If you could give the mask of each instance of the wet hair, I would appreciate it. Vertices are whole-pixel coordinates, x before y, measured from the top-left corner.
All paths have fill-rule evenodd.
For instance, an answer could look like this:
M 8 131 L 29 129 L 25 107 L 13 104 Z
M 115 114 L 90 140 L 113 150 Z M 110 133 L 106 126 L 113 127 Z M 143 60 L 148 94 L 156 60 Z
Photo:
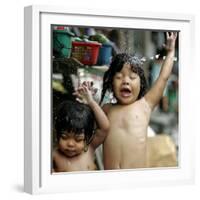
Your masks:
M 112 92 L 113 90 L 113 89 L 112 85 L 114 76 L 116 73 L 121 71 L 125 63 L 131 64 L 130 65 L 133 72 L 139 75 L 140 79 L 140 91 L 138 96 L 137 99 L 139 99 L 144 96 L 147 88 L 147 84 L 146 79 L 144 74 L 144 70 L 142 68 L 142 63 L 140 59 L 137 56 L 125 53 L 119 53 L 121 54 L 117 54 L 112 61 L 108 69 L 105 73 L 103 79 L 103 85 L 101 98 L 100 102 L 101 104 L 103 100 L 106 93 L 106 91 L 108 91 Z
M 85 137 L 86 144 L 89 144 L 91 140 L 93 134 L 94 128 L 94 115 L 91 109 L 88 105 L 83 104 L 76 101 L 64 101 L 58 106 L 54 121 L 55 123 L 55 127 L 57 134 L 58 141 L 60 137 L 63 133 L 63 131 L 72 132 L 77 135 L 82 133 L 86 136 Z

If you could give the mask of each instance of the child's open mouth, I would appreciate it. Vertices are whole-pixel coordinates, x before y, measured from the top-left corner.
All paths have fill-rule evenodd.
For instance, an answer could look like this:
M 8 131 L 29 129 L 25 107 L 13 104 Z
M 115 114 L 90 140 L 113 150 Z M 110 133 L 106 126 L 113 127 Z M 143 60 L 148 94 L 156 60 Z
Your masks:
M 130 97 L 132 93 L 130 89 L 128 88 L 122 88 L 120 91 L 121 96 L 124 97 Z

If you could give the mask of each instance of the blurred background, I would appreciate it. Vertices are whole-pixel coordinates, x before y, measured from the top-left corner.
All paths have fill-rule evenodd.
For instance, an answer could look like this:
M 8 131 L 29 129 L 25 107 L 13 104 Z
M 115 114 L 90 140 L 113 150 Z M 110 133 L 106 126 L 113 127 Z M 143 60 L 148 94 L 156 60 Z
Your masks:
M 113 56 L 123 52 L 136 54 L 140 58 L 143 63 L 143 68 L 145 72 L 147 83 L 150 88 L 158 76 L 166 53 L 163 47 L 165 40 L 165 31 L 149 30 L 121 29 L 117 28 L 77 27 L 71 27 L 64 25 L 52 25 L 52 99 L 52 115 L 54 120 L 56 107 L 63 101 L 67 99 L 74 100 L 73 92 L 76 87 L 85 80 L 94 82 L 94 86 L 98 91 L 95 96 L 95 100 L 99 102 L 101 94 L 103 73 L 108 69 Z M 148 130 L 148 167 L 173 167 L 178 165 L 178 151 L 179 147 L 178 120 L 179 107 L 178 102 L 178 76 L 178 40 L 177 38 L 176 51 L 174 61 L 174 65 L 172 73 L 169 79 L 161 100 L 159 104 L 152 113 Z M 102 146 L 96 152 L 96 160 L 98 169 L 103 170 L 102 155 Z M 103 103 L 110 102 L 113 98 L 111 94 L 107 93 Z M 53 128 L 52 135 L 53 147 L 56 143 L 56 133 Z

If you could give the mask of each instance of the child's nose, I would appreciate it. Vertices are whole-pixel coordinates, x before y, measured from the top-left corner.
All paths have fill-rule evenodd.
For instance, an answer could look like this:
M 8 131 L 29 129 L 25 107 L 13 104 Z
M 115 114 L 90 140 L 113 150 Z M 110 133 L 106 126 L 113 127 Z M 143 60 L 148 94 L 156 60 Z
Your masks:
M 68 139 L 67 144 L 68 147 L 73 147 L 75 144 L 74 140 L 72 139 Z
M 128 77 L 124 77 L 123 82 L 123 84 L 128 85 L 130 83 L 130 79 Z

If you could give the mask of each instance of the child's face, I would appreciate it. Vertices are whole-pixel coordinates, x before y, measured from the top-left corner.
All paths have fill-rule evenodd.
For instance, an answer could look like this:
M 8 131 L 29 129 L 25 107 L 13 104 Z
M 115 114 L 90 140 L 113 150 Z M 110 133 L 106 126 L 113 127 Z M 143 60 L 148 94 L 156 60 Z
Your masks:
M 65 131 L 60 137 L 58 144 L 58 147 L 63 154 L 68 157 L 72 157 L 77 156 L 83 152 L 85 145 L 85 137 L 84 133 L 80 134 L 76 134 L 72 132 L 69 132 Z
M 131 70 L 131 68 L 130 64 L 124 64 L 124 65 L 121 71 L 116 73 L 113 79 L 113 90 L 114 94 L 117 99 L 117 101 L 121 104 L 127 105 L 132 103 L 136 101 L 138 97 L 140 90 L 140 77 L 135 73 Z

